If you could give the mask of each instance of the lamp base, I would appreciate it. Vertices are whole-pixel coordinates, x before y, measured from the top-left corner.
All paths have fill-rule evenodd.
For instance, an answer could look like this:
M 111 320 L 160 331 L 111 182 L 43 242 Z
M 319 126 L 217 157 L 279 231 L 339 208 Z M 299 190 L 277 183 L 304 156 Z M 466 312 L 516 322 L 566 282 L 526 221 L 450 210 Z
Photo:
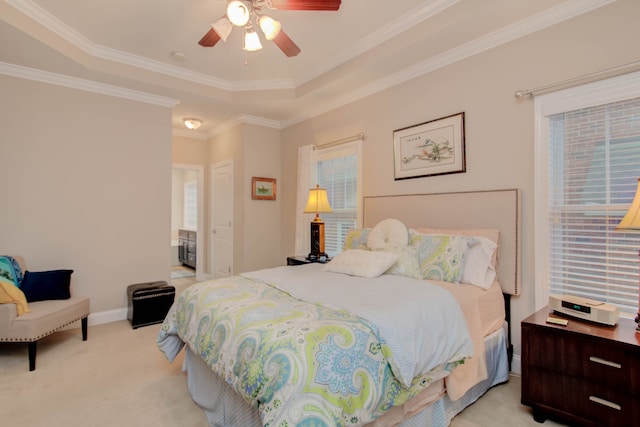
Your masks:
M 327 254 L 323 252 L 324 253 L 309 253 L 306 259 L 311 262 L 315 262 L 324 263 L 329 261 L 330 260 L 328 255 Z
M 327 257 L 327 255 L 324 250 L 325 250 L 324 241 L 324 222 L 322 222 L 318 216 L 310 224 L 310 252 L 306 259 L 313 261 L 318 261 L 322 257 Z

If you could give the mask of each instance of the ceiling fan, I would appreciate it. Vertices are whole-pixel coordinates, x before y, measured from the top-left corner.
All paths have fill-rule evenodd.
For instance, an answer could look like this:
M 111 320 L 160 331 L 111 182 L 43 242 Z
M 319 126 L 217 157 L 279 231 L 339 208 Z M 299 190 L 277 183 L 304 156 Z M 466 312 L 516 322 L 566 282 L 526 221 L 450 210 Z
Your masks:
M 234 26 L 244 27 L 245 31 L 243 50 L 248 51 L 255 51 L 262 48 L 258 34 L 255 29 L 254 25 L 260 28 L 265 38 L 274 42 L 286 56 L 291 57 L 298 55 L 301 50 L 281 28 L 281 23 L 263 13 L 264 9 L 287 10 L 328 11 L 338 11 L 342 0 L 229 0 L 225 15 L 211 25 L 211 29 L 203 36 L 199 43 L 202 47 L 213 47 L 220 40 L 226 41 Z

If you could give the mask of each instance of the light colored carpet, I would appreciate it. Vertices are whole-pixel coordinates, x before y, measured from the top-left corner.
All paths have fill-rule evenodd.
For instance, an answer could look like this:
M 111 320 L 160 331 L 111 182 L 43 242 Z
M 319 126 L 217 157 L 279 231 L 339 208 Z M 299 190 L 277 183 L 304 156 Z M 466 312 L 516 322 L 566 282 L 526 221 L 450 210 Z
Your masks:
M 138 427 L 207 427 L 205 415 L 191 400 L 187 391 L 185 374 L 181 370 L 183 352 L 173 364 L 169 363 L 155 345 L 155 339 L 160 326 L 154 325 L 132 330 L 127 320 L 88 328 L 88 341 L 82 342 L 80 329 L 59 332 L 44 339 L 38 344 L 37 366 L 35 371 L 29 373 L 26 345 L 0 343 L 0 417 L 3 425 L 13 425 L 25 427 L 99 426 Z M 512 377 L 509 383 L 495 387 L 476 403 L 454 418 L 451 427 L 490 427 L 541 426 L 532 419 L 530 410 L 520 404 L 520 378 Z M 562 425 L 547 421 L 543 426 L 550 427 Z
M 171 279 L 175 279 L 191 277 L 195 277 L 195 270 L 190 269 L 186 268 L 175 268 L 177 269 L 172 269 L 171 274 Z

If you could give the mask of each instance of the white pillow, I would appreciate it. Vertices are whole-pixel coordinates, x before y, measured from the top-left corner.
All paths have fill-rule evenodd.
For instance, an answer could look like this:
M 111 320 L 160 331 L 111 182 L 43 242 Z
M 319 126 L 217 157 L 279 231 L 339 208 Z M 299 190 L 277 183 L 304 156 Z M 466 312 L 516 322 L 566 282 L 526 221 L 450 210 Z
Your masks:
M 377 250 L 392 247 L 403 247 L 408 245 L 409 241 L 409 232 L 405 224 L 398 220 L 393 218 L 389 218 L 379 222 L 369 233 L 367 242 L 367 246 L 371 249 Z
M 356 276 L 370 278 L 378 277 L 395 264 L 398 259 L 398 255 L 394 253 L 380 252 L 357 249 L 342 251 L 323 267 L 325 271 L 340 273 Z
M 469 247 L 466 254 L 466 258 L 461 280 L 461 282 L 478 286 L 484 289 L 488 289 L 493 283 L 496 277 L 496 272 L 495 268 L 491 262 L 497 249 L 496 243 L 486 238 L 480 237 L 475 237 L 477 243 Z

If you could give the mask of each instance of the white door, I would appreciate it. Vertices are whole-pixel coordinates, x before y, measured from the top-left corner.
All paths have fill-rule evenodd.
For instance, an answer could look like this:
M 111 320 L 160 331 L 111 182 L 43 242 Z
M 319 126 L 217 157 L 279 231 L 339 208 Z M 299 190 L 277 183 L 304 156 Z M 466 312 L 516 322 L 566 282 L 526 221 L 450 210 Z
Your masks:
M 227 277 L 233 274 L 233 169 L 231 161 L 216 163 L 212 166 L 211 201 L 211 210 L 212 214 L 211 223 L 213 225 L 211 230 L 210 249 L 211 270 L 215 278 Z

